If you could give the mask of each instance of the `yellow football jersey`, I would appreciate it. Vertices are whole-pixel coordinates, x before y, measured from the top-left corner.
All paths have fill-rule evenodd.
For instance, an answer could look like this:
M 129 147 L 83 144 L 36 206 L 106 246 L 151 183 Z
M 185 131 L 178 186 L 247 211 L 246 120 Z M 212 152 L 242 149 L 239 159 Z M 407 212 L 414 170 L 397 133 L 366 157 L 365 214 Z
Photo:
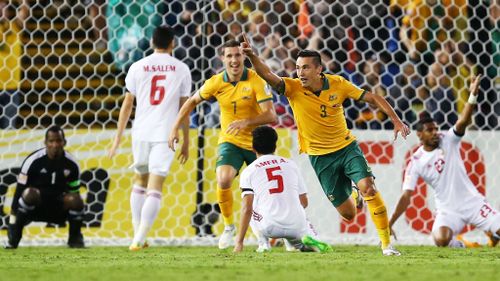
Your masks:
M 205 100 L 215 98 L 219 103 L 221 114 L 220 113 L 221 130 L 218 143 L 228 142 L 245 149 L 252 150 L 252 137 L 251 132 L 257 126 L 250 126 L 240 131 L 237 135 L 227 134 L 226 131 L 231 122 L 238 120 L 254 117 L 262 112 L 259 103 L 272 100 L 272 94 L 270 89 L 264 80 L 257 75 L 253 70 L 244 68 L 241 80 L 238 82 L 229 82 L 228 76 L 225 71 L 215 75 L 206 81 L 199 91 L 200 97 Z
M 300 152 L 304 152 L 310 155 L 322 155 L 337 151 L 345 147 L 354 141 L 355 138 L 347 127 L 344 111 L 342 104 L 346 98 L 352 98 L 358 100 L 362 98 L 364 90 L 359 88 L 340 76 L 334 75 L 324 74 L 323 81 L 323 87 L 320 93 L 314 93 L 304 88 L 298 78 L 282 78 L 285 84 L 285 95 L 288 99 L 295 118 L 298 130 Z
M 8 21 L 0 21 L 0 32 L 4 37 L 0 41 L 0 90 L 16 90 L 20 87 L 21 73 L 21 55 L 22 51 L 21 38 L 21 31 L 17 24 L 12 23 Z

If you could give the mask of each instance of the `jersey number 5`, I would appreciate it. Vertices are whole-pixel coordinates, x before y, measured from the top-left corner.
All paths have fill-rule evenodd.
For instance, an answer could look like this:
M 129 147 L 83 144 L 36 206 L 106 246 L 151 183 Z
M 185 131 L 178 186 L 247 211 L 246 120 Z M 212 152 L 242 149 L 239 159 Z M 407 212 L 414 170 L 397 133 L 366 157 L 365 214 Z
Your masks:
M 279 193 L 283 192 L 284 188 L 283 181 L 283 179 L 281 175 L 274 175 L 273 172 L 279 170 L 281 170 L 280 166 L 276 166 L 278 167 L 267 168 L 266 170 L 267 176 L 269 181 L 276 180 L 277 182 L 278 187 L 268 189 L 270 194 Z
M 156 75 L 152 78 L 151 82 L 150 101 L 151 105 L 156 105 L 160 104 L 164 97 L 165 93 L 165 88 L 166 87 L 157 85 L 158 82 L 166 79 L 166 75 Z

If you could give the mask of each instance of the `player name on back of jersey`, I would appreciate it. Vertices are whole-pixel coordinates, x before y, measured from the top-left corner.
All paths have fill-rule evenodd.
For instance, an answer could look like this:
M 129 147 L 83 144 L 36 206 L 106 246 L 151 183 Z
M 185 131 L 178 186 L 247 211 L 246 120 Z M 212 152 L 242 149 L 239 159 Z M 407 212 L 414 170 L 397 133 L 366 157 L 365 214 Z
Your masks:
M 144 72 L 175 72 L 176 70 L 176 66 L 174 65 L 144 65 L 143 68 Z
M 266 161 L 258 162 L 255 166 L 258 168 L 267 166 L 274 165 L 282 163 L 287 163 L 288 161 L 286 159 L 282 158 L 278 159 L 274 159 Z

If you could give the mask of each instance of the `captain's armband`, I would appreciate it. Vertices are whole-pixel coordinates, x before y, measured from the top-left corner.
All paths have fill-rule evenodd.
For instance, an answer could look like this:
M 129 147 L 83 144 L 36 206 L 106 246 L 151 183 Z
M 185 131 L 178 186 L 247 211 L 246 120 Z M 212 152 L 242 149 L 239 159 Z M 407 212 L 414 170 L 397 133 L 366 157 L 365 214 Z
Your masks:
M 280 79 L 280 81 L 278 85 L 274 89 L 277 91 L 278 95 L 284 95 L 285 93 L 285 83 L 283 79 Z

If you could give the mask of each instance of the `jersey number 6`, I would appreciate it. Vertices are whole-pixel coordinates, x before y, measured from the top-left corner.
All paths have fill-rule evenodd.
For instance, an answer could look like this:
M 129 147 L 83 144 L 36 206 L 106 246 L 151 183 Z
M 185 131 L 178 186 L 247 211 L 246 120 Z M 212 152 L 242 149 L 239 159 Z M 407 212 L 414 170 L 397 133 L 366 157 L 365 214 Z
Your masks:
M 283 179 L 281 175 L 274 175 L 273 172 L 279 170 L 281 170 L 280 166 L 276 166 L 278 167 L 267 168 L 266 170 L 267 176 L 269 181 L 276 180 L 277 182 L 278 187 L 268 189 L 270 194 L 279 193 L 283 192 L 284 188 L 283 181 Z
M 166 75 L 156 75 L 152 78 L 151 82 L 150 101 L 151 105 L 156 105 L 160 104 L 164 97 L 165 93 L 165 88 L 166 87 L 157 85 L 158 82 L 166 79 Z

